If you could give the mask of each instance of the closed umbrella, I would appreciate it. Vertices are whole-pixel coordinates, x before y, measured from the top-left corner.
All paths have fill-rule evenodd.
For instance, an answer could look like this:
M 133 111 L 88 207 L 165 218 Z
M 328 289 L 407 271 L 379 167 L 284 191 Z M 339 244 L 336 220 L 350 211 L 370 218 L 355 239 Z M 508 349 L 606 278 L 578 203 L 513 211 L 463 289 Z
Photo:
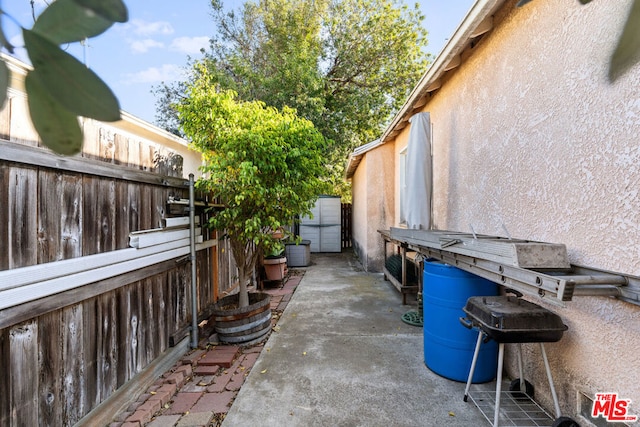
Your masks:
M 431 135 L 430 113 L 422 112 L 414 115 L 409 119 L 410 127 L 405 167 L 405 174 L 404 214 L 407 228 L 429 230 L 431 226 L 431 198 L 432 178 Z M 402 320 L 410 325 L 423 326 L 423 315 L 422 292 L 419 286 L 417 298 L 417 310 L 409 311 L 402 316 Z
M 406 162 L 406 190 L 404 200 L 404 209 L 406 222 L 408 229 L 422 229 L 427 230 L 431 228 L 431 198 L 432 176 L 431 141 L 430 112 L 421 112 L 412 116 L 409 121 L 411 125 L 409 135 Z

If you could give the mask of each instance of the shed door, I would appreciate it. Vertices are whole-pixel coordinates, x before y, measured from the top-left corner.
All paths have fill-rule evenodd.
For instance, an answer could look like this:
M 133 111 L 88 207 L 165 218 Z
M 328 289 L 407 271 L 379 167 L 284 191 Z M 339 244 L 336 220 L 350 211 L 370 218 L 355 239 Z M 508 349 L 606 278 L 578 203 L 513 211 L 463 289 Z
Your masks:
M 312 211 L 315 218 L 303 217 L 301 222 L 300 233 L 302 239 L 311 241 L 310 248 L 311 252 L 341 252 L 341 199 L 338 197 L 320 197 Z

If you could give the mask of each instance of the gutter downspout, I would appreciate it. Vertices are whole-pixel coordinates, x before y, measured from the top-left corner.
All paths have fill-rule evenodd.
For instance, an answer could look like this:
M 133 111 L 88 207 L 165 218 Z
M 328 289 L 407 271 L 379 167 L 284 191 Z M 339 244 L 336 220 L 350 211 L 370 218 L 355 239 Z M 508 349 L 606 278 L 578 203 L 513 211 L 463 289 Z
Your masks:
M 192 314 L 191 337 L 191 348 L 198 348 L 198 323 L 197 300 L 197 281 L 195 239 L 195 202 L 194 179 L 194 175 L 192 172 L 189 176 L 189 213 L 190 235 L 190 249 L 191 271 Z

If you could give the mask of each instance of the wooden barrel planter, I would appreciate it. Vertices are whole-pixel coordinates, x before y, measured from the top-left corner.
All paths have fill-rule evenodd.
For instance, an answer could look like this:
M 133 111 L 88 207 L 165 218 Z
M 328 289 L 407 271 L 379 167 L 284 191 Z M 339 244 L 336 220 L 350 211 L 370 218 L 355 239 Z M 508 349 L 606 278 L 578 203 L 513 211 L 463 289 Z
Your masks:
M 261 341 L 271 330 L 271 323 L 270 296 L 265 293 L 249 293 L 249 305 L 238 309 L 238 296 L 234 295 L 228 296 L 220 300 L 214 305 L 213 314 L 215 322 L 215 329 L 218 334 L 219 340 L 226 343 L 241 344 L 250 344 Z

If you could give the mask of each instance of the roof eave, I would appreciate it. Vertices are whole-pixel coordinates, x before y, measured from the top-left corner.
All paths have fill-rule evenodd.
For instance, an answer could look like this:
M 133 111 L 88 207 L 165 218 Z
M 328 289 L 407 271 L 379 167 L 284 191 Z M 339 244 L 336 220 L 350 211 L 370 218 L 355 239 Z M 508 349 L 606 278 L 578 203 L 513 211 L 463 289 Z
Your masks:
M 460 64 L 460 55 L 467 46 L 470 40 L 490 30 L 493 26 L 492 15 L 506 0 L 477 0 L 457 28 L 447 43 L 412 91 L 407 100 L 382 134 L 380 140 L 384 143 L 392 139 L 405 126 L 398 126 L 407 121 L 416 109 L 426 104 L 425 95 L 439 88 L 441 84 L 441 79 L 446 71 L 456 67 Z

